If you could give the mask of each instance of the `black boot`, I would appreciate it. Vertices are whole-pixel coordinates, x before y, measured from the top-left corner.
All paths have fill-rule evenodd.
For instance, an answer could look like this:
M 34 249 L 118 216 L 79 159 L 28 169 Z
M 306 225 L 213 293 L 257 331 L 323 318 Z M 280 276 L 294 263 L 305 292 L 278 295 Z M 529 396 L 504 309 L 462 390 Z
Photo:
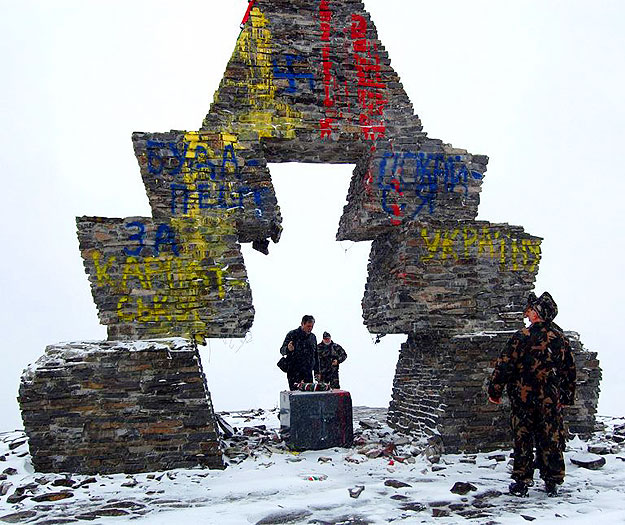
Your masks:
M 515 481 L 509 485 L 509 493 L 516 496 L 521 497 L 528 497 L 528 485 L 521 481 Z
M 558 486 L 556 482 L 552 481 L 545 481 L 545 490 L 547 494 L 548 497 L 554 497 L 558 496 Z

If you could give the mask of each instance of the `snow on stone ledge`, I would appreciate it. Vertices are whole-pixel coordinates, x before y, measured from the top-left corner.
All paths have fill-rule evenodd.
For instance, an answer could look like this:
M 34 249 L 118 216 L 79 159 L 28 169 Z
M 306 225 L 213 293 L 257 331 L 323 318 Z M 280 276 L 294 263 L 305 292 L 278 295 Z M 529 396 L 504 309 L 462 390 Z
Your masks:
M 28 365 L 24 371 L 24 377 L 33 373 L 38 369 L 43 367 L 48 368 L 58 366 L 63 362 L 69 361 L 76 363 L 86 359 L 90 355 L 100 354 L 110 352 L 133 352 L 150 351 L 185 352 L 194 351 L 193 343 L 187 339 L 178 337 L 149 340 L 125 341 L 96 341 L 64 342 L 47 346 L 44 354 L 34 363 Z

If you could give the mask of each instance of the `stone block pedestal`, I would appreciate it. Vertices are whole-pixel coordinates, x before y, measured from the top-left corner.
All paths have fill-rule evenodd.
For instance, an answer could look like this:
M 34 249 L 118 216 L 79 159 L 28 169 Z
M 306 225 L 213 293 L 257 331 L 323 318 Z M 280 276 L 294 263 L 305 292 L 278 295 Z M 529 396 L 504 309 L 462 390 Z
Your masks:
M 338 446 L 347 447 L 351 445 L 353 438 L 353 428 L 352 403 L 350 393 L 342 390 L 333 390 L 325 392 L 312 392 L 284 391 L 280 393 L 280 421 L 283 434 L 288 435 L 287 442 L 290 448 L 296 450 L 319 450 Z
M 27 368 L 22 376 L 18 399 L 35 469 L 41 472 L 65 472 L 86 474 L 131 473 L 203 466 L 210 468 L 224 468 L 214 412 L 196 346 L 184 339 L 165 339 L 151 341 L 72 343 L 49 346 L 39 360 Z

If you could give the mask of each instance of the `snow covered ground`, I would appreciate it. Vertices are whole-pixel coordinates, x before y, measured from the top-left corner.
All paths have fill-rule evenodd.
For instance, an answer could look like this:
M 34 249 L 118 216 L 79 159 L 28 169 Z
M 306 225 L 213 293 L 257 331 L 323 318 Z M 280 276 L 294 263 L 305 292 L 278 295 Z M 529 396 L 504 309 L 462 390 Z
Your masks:
M 509 450 L 471 455 L 437 455 L 423 443 L 392 432 L 385 424 L 385 410 L 356 407 L 354 411 L 355 445 L 349 449 L 339 448 L 299 453 L 289 452 L 279 438 L 277 412 L 260 410 L 222 414 L 224 419 L 237 430 L 234 437 L 226 441 L 229 466 L 223 472 L 196 469 L 128 475 L 121 474 L 97 476 L 46 474 L 33 472 L 23 431 L 8 432 L 0 435 L 0 472 L 4 471 L 0 485 L 0 522 L 45 524 L 76 523 L 128 523 L 158 525 L 181 523 L 226 525 L 235 524 L 276 524 L 280 523 L 349 525 L 393 523 L 440 523 L 517 524 L 535 520 L 541 524 L 562 523 L 587 524 L 601 520 L 602 524 L 625 523 L 625 419 L 599 418 L 605 428 L 588 441 L 575 438 L 569 442 L 567 452 L 567 477 L 558 498 L 547 498 L 540 481 L 531 489 L 529 498 L 517 498 L 506 494 L 509 481 Z M 598 471 L 573 465 L 570 459 L 588 454 L 589 447 L 607 461 Z

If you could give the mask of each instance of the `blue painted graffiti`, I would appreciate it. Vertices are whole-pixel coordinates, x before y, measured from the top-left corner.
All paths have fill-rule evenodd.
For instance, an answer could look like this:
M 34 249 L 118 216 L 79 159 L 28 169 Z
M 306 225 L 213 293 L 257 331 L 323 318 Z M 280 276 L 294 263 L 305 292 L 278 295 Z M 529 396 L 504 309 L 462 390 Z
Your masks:
M 160 224 L 157 229 L 156 234 L 154 239 L 153 250 L 155 256 L 159 256 L 162 247 L 166 245 L 170 246 L 171 251 L 174 255 L 179 256 L 180 251 L 174 230 L 168 224 Z M 136 229 L 136 232 L 129 235 L 128 239 L 137 243 L 137 245 L 133 250 L 125 246 L 124 253 L 128 256 L 139 256 L 142 250 L 146 245 L 145 241 L 146 233 L 146 227 L 144 223 L 140 221 L 133 221 L 125 224 L 126 230 L 132 230 Z
M 131 250 L 127 247 L 124 248 L 124 253 L 129 256 L 138 256 L 144 246 L 145 226 L 142 222 L 138 221 L 134 221 L 125 225 L 127 229 L 137 228 L 138 232 L 129 236 L 130 241 L 138 241 L 138 246 L 133 250 Z
M 301 61 L 303 57 L 291 54 L 285 54 L 284 57 L 286 64 L 286 71 L 281 71 L 275 58 L 273 60 L 273 74 L 275 79 L 288 79 L 289 86 L 282 91 L 289 93 L 294 93 L 297 91 L 296 84 L 296 80 L 308 80 L 311 91 L 314 89 L 314 77 L 312 73 L 296 73 L 294 65 L 298 60 Z
M 185 141 L 180 143 L 170 142 L 163 142 L 147 140 L 147 168 L 149 173 L 158 176 L 162 175 L 165 170 L 168 175 L 179 175 L 185 167 L 194 172 L 208 173 L 211 180 L 216 180 L 218 176 L 224 179 L 230 165 L 237 178 L 242 178 L 234 147 L 230 144 L 225 146 L 222 155 L 221 162 L 216 164 L 211 159 L 206 148 L 201 145 L 197 145 L 193 155 L 187 155 L 189 143 Z M 169 150 L 171 155 L 164 156 L 159 152 L 163 149 Z M 250 162 L 249 166 L 258 164 Z
M 200 183 L 194 186 L 181 183 L 171 183 L 171 212 L 173 216 L 178 214 L 187 215 L 191 209 L 231 209 L 244 208 L 245 200 L 252 197 L 255 207 L 255 212 L 258 217 L 262 217 L 262 195 L 268 188 L 252 188 L 240 186 L 233 189 L 222 183 Z
M 441 191 L 448 193 L 454 192 L 457 187 L 461 187 L 465 196 L 468 195 L 469 180 L 479 180 L 483 178 L 482 174 L 469 168 L 461 156 L 448 156 L 438 153 L 415 153 L 411 152 L 397 153 L 385 152 L 380 162 L 377 183 L 378 187 L 382 192 L 382 209 L 390 215 L 397 216 L 405 214 L 406 203 L 399 204 L 388 204 L 388 198 L 392 193 L 395 197 L 416 196 L 419 200 L 410 218 L 414 219 L 424 208 L 430 213 L 434 213 L 436 196 Z
M 162 245 L 167 245 L 171 246 L 171 251 L 177 256 L 180 254 L 176 239 L 175 232 L 166 224 L 161 224 L 158 228 L 155 238 L 154 246 L 154 250 L 155 256 L 158 256 Z

